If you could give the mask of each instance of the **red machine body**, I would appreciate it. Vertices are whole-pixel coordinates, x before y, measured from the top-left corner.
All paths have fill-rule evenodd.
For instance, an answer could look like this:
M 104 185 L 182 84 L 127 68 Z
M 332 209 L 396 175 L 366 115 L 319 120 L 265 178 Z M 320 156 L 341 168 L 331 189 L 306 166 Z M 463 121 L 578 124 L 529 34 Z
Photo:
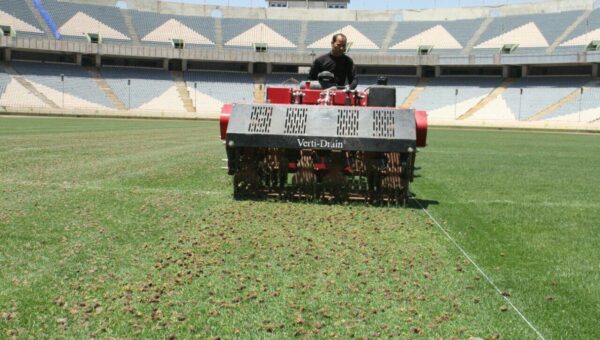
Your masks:
M 425 111 L 395 108 L 395 88 L 388 86 L 374 86 L 363 91 L 331 88 L 325 90 L 312 88 L 307 81 L 302 88 L 278 87 L 266 87 L 266 104 L 224 104 L 220 116 L 220 136 L 226 143 L 229 173 L 234 179 L 234 197 L 241 197 L 270 194 L 318 198 L 348 199 L 352 196 L 362 196 L 369 201 L 385 201 L 406 204 L 409 197 L 409 182 L 413 181 L 416 147 L 426 147 L 427 131 L 427 115 Z M 306 109 L 300 109 L 304 105 L 311 107 Z
M 321 94 L 324 90 L 306 89 L 297 89 L 286 87 L 267 87 L 267 102 L 274 104 L 295 104 L 295 99 L 294 92 L 298 97 L 298 92 L 302 93 L 300 104 L 309 105 L 318 105 Z M 415 114 L 417 137 L 417 147 L 426 147 L 427 131 L 428 127 L 426 111 L 416 110 Z M 226 133 L 233 104 L 227 103 L 222 106 L 220 116 L 220 139 L 226 140 Z M 350 106 L 367 106 L 368 98 L 368 92 L 358 92 L 356 96 L 351 96 L 350 101 Z M 336 90 L 331 104 L 342 106 L 347 105 L 346 94 L 343 90 Z

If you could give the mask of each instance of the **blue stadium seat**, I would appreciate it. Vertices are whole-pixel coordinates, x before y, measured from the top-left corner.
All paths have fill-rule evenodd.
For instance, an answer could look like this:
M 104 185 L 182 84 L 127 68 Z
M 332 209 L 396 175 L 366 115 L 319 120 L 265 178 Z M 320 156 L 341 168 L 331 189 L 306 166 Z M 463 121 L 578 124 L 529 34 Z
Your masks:
M 61 2 L 54 0 L 41 0 L 44 6 L 53 19 L 59 29 L 75 15 L 80 12 L 96 20 L 123 35 L 126 39 L 115 39 L 108 37 L 103 37 L 103 42 L 122 43 L 131 44 L 128 35 L 128 30 L 121 13 L 119 9 L 115 7 L 70 3 Z M 98 27 L 82 27 L 81 35 L 67 34 L 60 32 L 65 40 L 86 40 L 85 33 L 96 33 Z
M 0 10 L 22 21 L 27 24 L 33 26 L 37 30 L 41 31 L 43 33 L 25 31 L 21 31 L 17 30 L 17 36 L 25 36 L 29 35 L 34 36 L 44 36 L 43 30 L 38 24 L 33 14 L 27 5 L 24 0 L 2 0 L 0 3 Z
M 11 64 L 16 71 L 30 81 L 50 88 L 58 92 L 62 92 L 64 85 L 64 93 L 65 93 L 92 103 L 98 104 L 108 108 L 114 108 L 113 104 L 108 99 L 97 85 L 93 78 L 81 67 L 77 65 L 50 63 L 28 62 L 13 61 Z M 61 74 L 64 75 L 64 83 L 61 79 Z
M 116 67 L 102 67 L 100 72 L 113 91 L 128 108 L 135 109 L 159 97 L 175 84 L 172 77 L 168 71 L 157 69 L 138 68 Z
M 152 32 L 171 19 L 176 20 L 190 29 L 195 32 L 211 41 L 212 43 L 216 43 L 215 24 L 215 19 L 210 17 L 184 16 L 180 15 L 164 14 L 134 10 L 128 10 L 129 15 L 131 16 L 134 27 L 139 36 L 141 43 L 148 45 L 162 45 L 167 46 L 171 43 L 167 41 L 161 42 L 143 40 L 147 35 Z M 202 46 L 209 46 L 213 44 L 196 44 L 192 43 L 184 36 L 180 37 L 172 32 L 164 32 L 165 36 L 172 38 L 179 38 L 184 39 L 187 48 Z
M 188 88 L 192 88 L 196 83 L 196 90 L 204 94 L 217 99 L 223 103 L 229 103 L 247 101 L 252 101 L 254 97 L 253 90 L 253 82 L 252 75 L 248 73 L 236 72 L 190 71 L 189 71 L 184 73 L 184 78 L 188 85 Z

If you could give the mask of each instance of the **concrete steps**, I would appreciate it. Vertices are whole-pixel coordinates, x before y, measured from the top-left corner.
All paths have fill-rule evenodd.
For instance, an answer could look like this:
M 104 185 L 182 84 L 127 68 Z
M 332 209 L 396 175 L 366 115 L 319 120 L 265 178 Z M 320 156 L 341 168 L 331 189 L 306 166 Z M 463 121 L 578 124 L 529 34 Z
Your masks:
M 225 43 L 223 40 L 223 35 L 222 22 L 221 18 L 215 18 L 215 46 L 218 52 L 223 52 Z
M 462 54 L 466 55 L 470 54 L 474 46 L 477 42 L 482 34 L 486 31 L 489 25 L 493 22 L 494 18 L 492 17 L 487 17 L 482 23 L 478 29 L 473 35 L 472 37 L 467 43 L 464 48 Z
M 54 34 L 46 22 L 42 17 L 38 11 L 33 4 L 33 1 L 25 1 L 25 2 L 35 18 L 39 26 L 46 32 L 46 36 L 51 39 L 53 40 L 55 39 Z
M 399 24 L 398 21 L 394 21 L 390 26 L 382 43 L 381 50 L 382 51 L 388 51 L 392 39 L 396 31 Z
M 31 93 L 37 97 L 47 105 L 54 109 L 58 109 L 61 107 L 54 102 L 55 101 L 50 100 L 47 96 L 40 92 L 26 79 L 7 63 L 3 61 L 2 65 L 6 72 L 11 75 L 11 76 Z
M 90 74 L 98 86 L 112 103 L 116 109 L 121 110 L 128 110 L 127 106 L 122 101 L 114 92 L 112 89 L 96 68 L 92 67 L 85 67 L 86 71 Z
M 305 20 L 301 22 L 301 26 L 300 31 L 298 38 L 298 51 L 303 53 L 306 49 L 306 37 L 307 33 L 308 21 Z
M 456 119 L 458 120 L 464 120 L 470 117 L 494 100 L 500 95 L 505 92 L 508 87 L 515 79 L 508 78 L 501 83 L 498 87 L 493 90 L 484 98 L 480 101 L 474 106 L 468 110 L 463 114 Z
M 563 98 L 537 113 L 527 119 L 529 121 L 535 121 L 540 120 L 549 114 L 555 111 L 566 104 L 572 101 L 577 99 L 581 94 L 581 88 L 578 88 Z M 586 83 L 583 87 L 584 90 L 594 83 L 599 82 L 596 80 L 591 80 L 590 82 Z
M 265 102 L 266 94 L 266 88 L 265 84 L 266 80 L 264 76 L 265 75 L 255 75 L 253 80 L 254 82 L 253 88 L 254 102 L 257 103 L 263 103 Z
M 547 49 L 546 52 L 548 53 L 552 53 L 560 43 L 561 43 L 572 33 L 575 28 L 579 26 L 582 22 L 588 18 L 592 12 L 592 10 L 588 9 L 580 16 L 570 25 L 565 30 Z
M 196 112 L 196 109 L 191 98 L 188 90 L 187 85 L 183 77 L 183 72 L 179 71 L 171 71 L 172 76 L 175 82 L 176 87 L 180 98 L 183 103 L 185 108 L 187 112 Z
M 129 36 L 131 40 L 133 46 L 140 46 L 140 39 L 135 28 L 133 24 L 132 19 L 128 11 L 129 10 L 121 9 L 120 10 L 125 23 L 128 30 Z
M 428 78 L 421 78 L 419 81 L 412 90 L 403 103 L 400 107 L 403 108 L 411 108 L 416 101 L 424 90 L 427 85 L 430 81 L 432 79 Z

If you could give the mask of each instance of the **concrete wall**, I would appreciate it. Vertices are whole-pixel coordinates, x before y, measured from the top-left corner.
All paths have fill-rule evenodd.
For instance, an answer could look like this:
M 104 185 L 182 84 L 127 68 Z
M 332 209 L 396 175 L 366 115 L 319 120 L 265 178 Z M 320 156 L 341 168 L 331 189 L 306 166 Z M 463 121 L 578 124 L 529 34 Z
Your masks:
M 35 51 L 49 53 L 56 52 L 106 56 L 159 59 L 174 59 L 208 61 L 280 63 L 299 65 L 310 65 L 315 58 L 308 53 L 271 51 L 264 53 L 258 53 L 251 50 L 227 50 L 212 48 L 185 49 L 181 50 L 167 47 L 149 46 L 135 46 L 124 44 L 93 44 L 85 42 L 71 41 L 59 41 L 47 38 L 19 37 L 0 37 L 0 48 L 7 48 L 13 50 Z M 536 55 L 501 55 L 497 54 L 483 55 L 442 55 L 434 54 L 421 56 L 417 55 L 401 55 L 352 52 L 351 55 L 357 65 L 405 66 L 426 65 L 436 66 L 463 65 L 520 65 L 524 64 L 537 65 L 546 65 L 570 63 L 596 63 L 600 61 L 600 52 L 565 52 L 565 54 L 549 55 L 544 54 Z

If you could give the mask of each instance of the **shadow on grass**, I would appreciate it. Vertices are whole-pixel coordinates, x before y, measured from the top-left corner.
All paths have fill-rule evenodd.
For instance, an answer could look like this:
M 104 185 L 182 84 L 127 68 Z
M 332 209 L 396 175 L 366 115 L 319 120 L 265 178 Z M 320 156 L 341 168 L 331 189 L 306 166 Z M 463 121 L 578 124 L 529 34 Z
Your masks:
M 439 202 L 435 200 L 421 199 L 417 198 L 413 196 L 409 200 L 405 208 L 421 210 L 422 208 L 426 209 L 431 205 L 439 205 Z

